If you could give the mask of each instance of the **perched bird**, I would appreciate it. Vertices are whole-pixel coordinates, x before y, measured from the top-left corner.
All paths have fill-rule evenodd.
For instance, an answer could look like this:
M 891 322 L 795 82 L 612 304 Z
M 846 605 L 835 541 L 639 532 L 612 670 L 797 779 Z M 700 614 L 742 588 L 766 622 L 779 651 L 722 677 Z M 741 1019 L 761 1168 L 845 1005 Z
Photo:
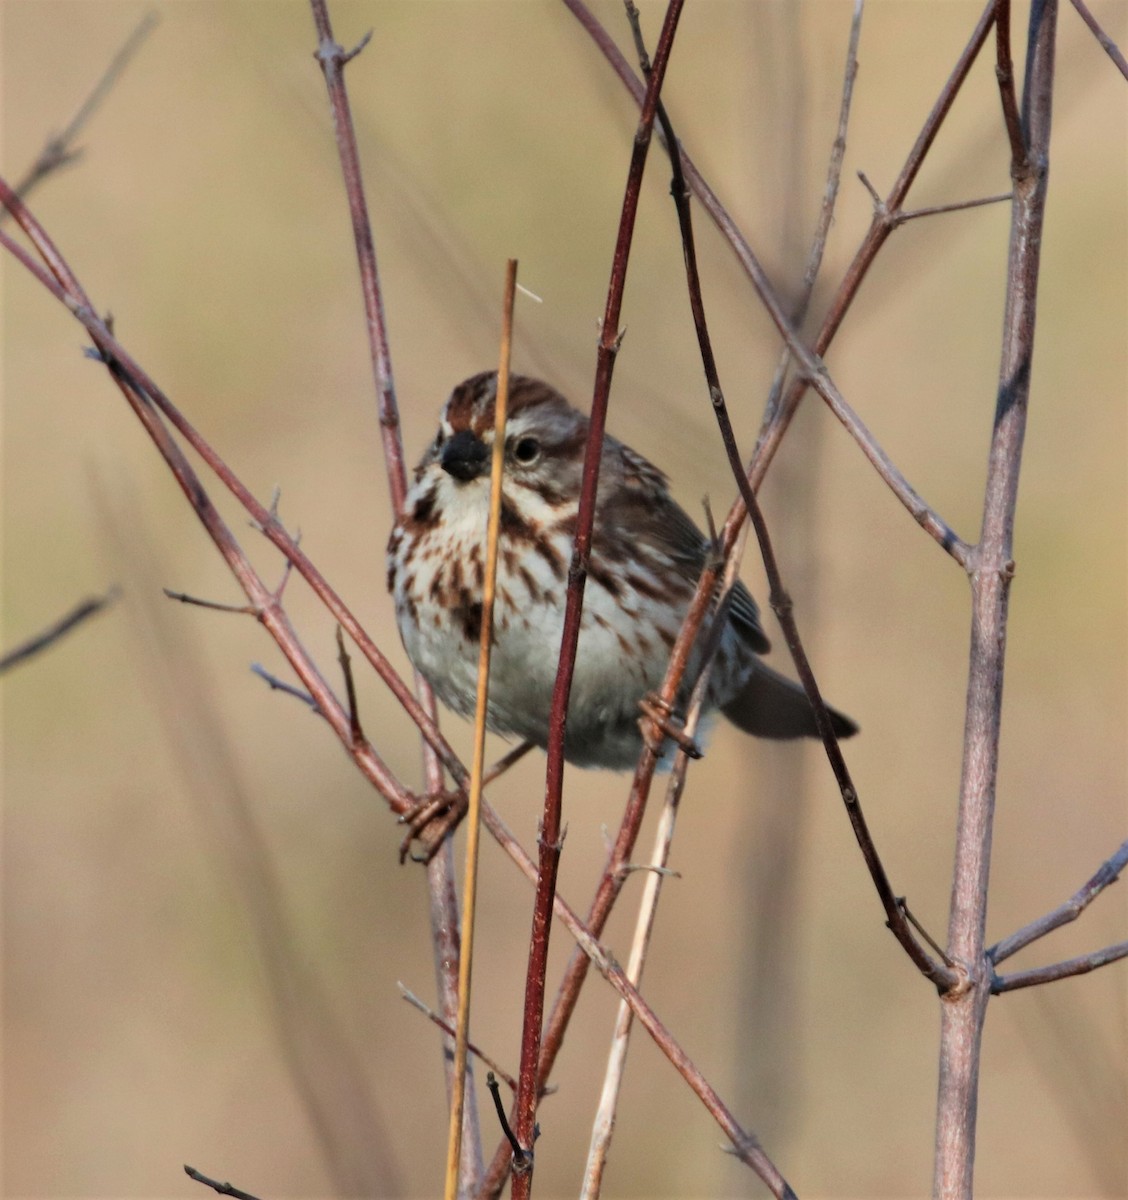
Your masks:
M 565 759 L 581 767 L 632 768 L 641 751 L 640 702 L 661 685 L 675 640 L 710 550 L 709 541 L 670 495 L 665 475 L 635 450 L 608 436 L 603 444 L 589 572 L 566 728 Z M 510 376 L 488 712 L 490 729 L 546 746 L 589 421 L 548 384 L 534 378 Z M 442 409 L 438 434 L 422 457 L 387 548 L 388 587 L 394 599 L 398 627 L 409 657 L 447 707 L 468 717 L 475 709 L 497 375 L 488 371 L 458 384 Z M 802 689 L 761 661 L 769 646 L 751 593 L 739 581 L 730 593 L 727 617 L 708 684 L 705 712 L 719 711 L 743 731 L 774 740 L 817 735 L 812 710 Z M 677 704 L 684 705 L 701 665 L 701 650 L 693 652 Z M 833 709 L 829 713 L 839 738 L 856 733 L 855 722 Z

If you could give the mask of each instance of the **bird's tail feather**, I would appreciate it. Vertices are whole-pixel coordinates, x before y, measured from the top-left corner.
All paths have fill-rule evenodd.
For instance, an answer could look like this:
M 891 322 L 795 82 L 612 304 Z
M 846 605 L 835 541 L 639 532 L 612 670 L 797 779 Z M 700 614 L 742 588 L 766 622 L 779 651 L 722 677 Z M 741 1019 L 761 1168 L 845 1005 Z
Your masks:
M 778 739 L 818 736 L 813 711 L 802 687 L 764 665 L 758 665 L 744 689 L 720 711 L 741 730 L 760 737 Z M 840 738 L 852 736 L 858 729 L 857 724 L 849 717 L 827 706 L 835 734 Z

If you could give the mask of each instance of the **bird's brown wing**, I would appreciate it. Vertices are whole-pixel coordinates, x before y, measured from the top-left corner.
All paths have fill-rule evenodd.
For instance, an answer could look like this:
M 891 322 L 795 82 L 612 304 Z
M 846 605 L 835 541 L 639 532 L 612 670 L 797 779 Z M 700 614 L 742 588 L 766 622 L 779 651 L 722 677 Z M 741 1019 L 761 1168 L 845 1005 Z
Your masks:
M 636 549 L 648 543 L 671 563 L 685 581 L 695 586 L 705 566 L 709 545 L 705 536 L 690 517 L 669 494 L 666 476 L 641 455 L 620 443 L 613 443 L 613 451 L 619 454 L 627 486 L 617 491 L 614 505 L 621 511 L 609 512 L 610 505 L 601 505 L 600 527 L 613 536 L 612 530 L 629 531 Z M 742 639 L 756 653 L 765 654 L 771 644 L 761 628 L 758 606 L 745 585 L 737 580 L 729 596 L 729 617 Z

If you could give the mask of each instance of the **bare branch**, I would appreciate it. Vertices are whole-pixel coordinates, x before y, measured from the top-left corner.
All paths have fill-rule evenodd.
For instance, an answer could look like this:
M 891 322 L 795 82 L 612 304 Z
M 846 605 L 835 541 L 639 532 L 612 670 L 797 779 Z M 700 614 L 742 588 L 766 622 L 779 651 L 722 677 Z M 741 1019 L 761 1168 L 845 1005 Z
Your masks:
M 221 1195 L 232 1197 L 236 1200 L 257 1200 L 256 1197 L 226 1182 L 220 1182 L 210 1178 L 185 1163 L 184 1171 L 193 1180 L 205 1185 Z
M 1123 76 L 1128 80 L 1128 61 L 1116 45 L 1099 24 L 1083 0 L 1071 0 L 1074 7 Z
M 82 623 L 114 603 L 120 594 L 115 586 L 102 595 L 85 599 L 44 630 L 5 653 L 0 659 L 0 674 L 44 651 Z
M 982 532 L 971 563 L 972 612 L 963 758 L 947 948 L 949 957 L 960 965 L 963 983 L 942 1006 L 940 1063 L 933 1193 L 940 1200 L 967 1200 L 972 1194 L 981 1041 L 993 969 L 983 946 L 997 780 L 1010 582 L 1013 576 L 1013 526 L 1030 387 L 1041 248 L 1047 189 L 1056 38 L 1057 0 L 1035 0 L 1031 10 L 1023 110 L 1023 137 L 1029 169 L 1016 173 L 999 380 L 983 507 Z
M 994 976 L 991 982 L 991 993 L 997 994 L 1056 981 L 1061 979 L 1084 974 L 1128 957 L 1128 940 L 1089 954 L 1054 964 L 1001 976 Z
M 143 17 L 116 53 L 91 91 L 62 131 L 49 137 L 39 155 L 27 173 L 13 190 L 25 200 L 35 187 L 53 172 L 74 162 L 80 157 L 82 151 L 74 146 L 75 140 L 114 87 L 130 61 L 160 20 L 156 10 L 150 10 Z M 8 215 L 6 209 L 0 209 L 0 222 Z
M 455 1028 L 445 1020 L 413 992 L 401 983 L 397 984 L 403 998 L 422 1013 L 452 1039 L 455 1037 Z M 516 1078 L 499 1065 L 496 1059 L 490 1056 L 472 1041 L 467 1041 L 467 1049 L 487 1066 L 493 1074 L 499 1075 L 512 1091 L 516 1091 L 517 1085 Z
M 371 362 L 378 399 L 379 419 L 393 512 L 398 515 L 402 508 L 406 489 L 406 471 L 382 293 L 350 104 L 343 77 L 343 68 L 365 48 L 371 35 L 367 34 L 352 51 L 346 51 L 335 41 L 325 0 L 310 0 L 319 43 L 315 56 L 322 70 L 328 91 L 358 260 L 365 310 Z
M 1100 894 L 1117 880 L 1128 864 L 1128 840 L 1126 840 L 1111 857 L 1102 864 L 1091 878 L 1066 902 L 997 943 L 986 952 L 991 962 L 996 965 L 1042 937 L 1077 919 Z
M 817 726 L 863 856 L 885 911 L 888 926 L 922 973 L 944 991 L 956 982 L 953 972 L 932 960 L 915 937 L 881 863 L 819 688 L 801 640 L 791 601 L 783 583 L 764 517 L 743 466 L 722 389 L 708 330 L 698 268 L 692 217 L 674 131 L 663 106 L 659 105 L 658 115 L 664 129 L 674 176 L 671 191 L 677 209 L 691 310 L 707 385 L 729 465 L 754 526 L 771 588 L 771 604 L 780 622 L 797 670 L 813 710 Z
M 999 86 L 1005 125 L 1011 149 L 1011 172 L 1014 177 L 1026 170 L 1027 151 L 1019 116 L 1014 81 L 1013 61 L 1010 43 L 1010 0 L 996 0 L 995 19 L 996 45 L 996 76 Z

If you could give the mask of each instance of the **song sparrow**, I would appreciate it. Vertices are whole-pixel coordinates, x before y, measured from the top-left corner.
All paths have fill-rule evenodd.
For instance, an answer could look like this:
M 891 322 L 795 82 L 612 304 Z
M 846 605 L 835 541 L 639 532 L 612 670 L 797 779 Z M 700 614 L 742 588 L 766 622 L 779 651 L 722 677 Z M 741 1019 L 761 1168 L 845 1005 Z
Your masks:
M 642 748 L 639 703 L 658 686 L 710 546 L 705 537 L 669 493 L 665 475 L 639 454 L 608 435 L 603 446 L 590 565 L 566 729 L 565 756 L 578 766 L 623 769 L 633 766 Z M 562 628 L 567 577 L 576 522 L 588 420 L 550 386 L 536 379 L 512 375 L 510 382 L 488 716 L 490 729 L 544 746 Z M 455 387 L 442 412 L 438 434 L 423 456 L 387 547 L 388 583 L 406 652 L 446 706 L 468 717 L 475 706 L 497 373 L 477 374 Z M 802 688 L 766 666 L 759 657 L 769 649 L 753 598 L 739 582 L 730 595 L 728 615 L 708 687 L 706 711 L 718 709 L 742 730 L 767 738 L 817 736 L 812 711 Z M 835 731 L 841 738 L 856 732 L 854 721 L 831 710 Z M 678 703 L 684 703 L 700 665 L 700 651 L 691 661 Z

